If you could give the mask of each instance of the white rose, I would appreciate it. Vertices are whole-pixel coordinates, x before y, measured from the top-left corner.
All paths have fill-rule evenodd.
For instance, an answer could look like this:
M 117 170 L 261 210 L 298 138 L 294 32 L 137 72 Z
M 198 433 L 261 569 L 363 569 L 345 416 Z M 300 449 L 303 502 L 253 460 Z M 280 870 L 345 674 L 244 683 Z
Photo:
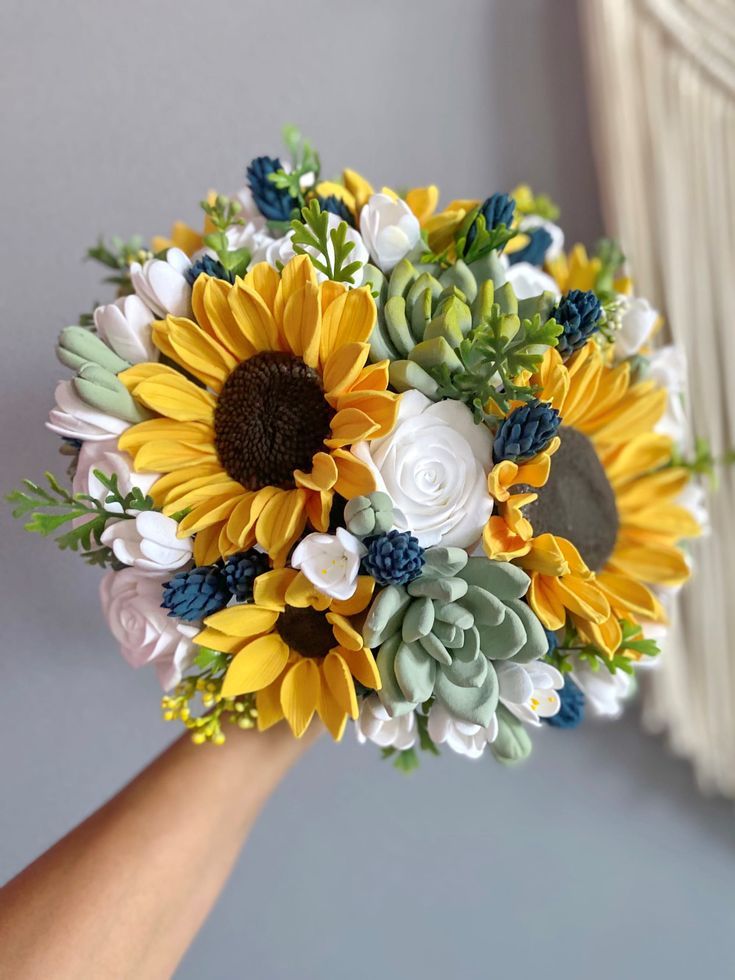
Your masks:
M 558 285 L 552 277 L 536 266 L 527 262 L 519 262 L 507 268 L 506 281 L 510 282 L 518 300 L 535 298 L 545 292 L 551 292 L 557 302 L 561 295 Z
M 86 494 L 101 502 L 109 495 L 109 491 L 94 474 L 95 470 L 102 472 L 106 477 L 117 476 L 118 486 L 122 497 L 126 496 L 137 486 L 145 496 L 161 474 L 149 473 L 138 473 L 134 471 L 132 458 L 129 454 L 118 449 L 116 438 L 98 441 L 89 441 L 83 444 L 78 457 L 72 485 L 74 493 Z M 121 506 L 116 503 L 106 505 L 107 510 L 113 512 L 122 512 Z
M 404 751 L 413 747 L 417 737 L 415 712 L 410 712 L 395 718 L 391 718 L 377 696 L 372 694 L 361 703 L 359 716 L 356 723 L 356 730 L 358 741 L 363 744 L 368 740 L 383 748 L 392 747 L 399 751 Z
M 384 273 L 389 273 L 399 261 L 411 252 L 420 241 L 420 223 L 406 203 L 399 199 L 395 200 L 386 194 L 373 194 L 363 207 L 360 216 L 360 231 L 371 257 Z
M 689 429 L 685 404 L 687 389 L 687 360 L 683 349 L 675 345 L 667 345 L 654 351 L 650 358 L 649 377 L 666 390 L 668 395 L 666 411 L 656 426 L 656 432 L 670 436 L 680 448 L 686 448 L 689 441 Z
M 389 434 L 373 441 L 353 444 L 352 452 L 367 464 L 374 474 L 378 489 L 388 493 L 396 509 L 396 526 L 401 530 L 411 530 L 423 548 L 439 544 L 469 549 L 480 537 L 493 508 L 493 502 L 487 490 L 487 474 L 492 466 L 492 437 L 487 426 L 475 424 L 472 413 L 463 403 L 451 400 L 434 403 L 417 390 L 411 390 L 402 395 L 396 424 Z
M 171 314 L 175 316 L 187 317 L 191 315 L 191 287 L 185 275 L 192 265 L 188 257 L 180 248 L 168 248 L 164 259 L 152 258 L 143 263 L 133 262 L 130 266 L 131 281 L 136 294 L 154 313 L 161 317 Z
M 180 568 L 192 558 L 192 538 L 177 538 L 178 526 L 174 520 L 156 511 L 144 511 L 132 519 L 125 519 L 109 523 L 101 536 L 101 543 L 111 548 L 118 561 L 136 568 L 143 572 L 155 573 Z
M 122 655 L 129 664 L 136 668 L 151 663 L 155 665 L 162 687 L 168 691 L 181 680 L 182 673 L 192 662 L 195 650 L 192 640 L 201 628 L 197 625 L 186 624 L 169 617 L 161 605 L 165 576 L 143 575 L 131 568 L 106 573 L 101 582 L 100 594 L 103 611 L 113 635 L 119 643 Z
M 563 688 L 564 680 L 561 674 L 555 667 L 542 661 L 534 661 L 527 664 L 500 661 L 494 663 L 499 685 L 499 699 L 511 713 L 523 722 L 536 726 L 541 726 L 541 718 L 551 717 L 559 712 L 561 705 L 560 697 L 557 692 Z
M 650 335 L 659 317 L 659 313 L 646 299 L 631 297 L 620 294 L 617 298 L 620 309 L 620 328 L 615 335 L 615 356 L 618 361 L 631 357 L 637 353 Z
M 94 312 L 94 322 L 100 337 L 121 357 L 133 364 L 158 360 L 159 352 L 153 342 L 151 326 L 155 316 L 137 295 L 129 295 L 121 298 L 110 304 L 98 307 Z
M 366 554 L 366 548 L 359 540 L 343 528 L 338 528 L 335 535 L 323 533 L 310 533 L 299 544 L 294 551 L 290 562 L 293 568 L 298 569 L 322 592 L 336 599 L 343 600 L 350 598 L 354 593 L 357 586 L 361 558 Z
M 545 219 L 538 215 L 528 215 L 521 219 L 519 226 L 520 232 L 532 231 L 538 228 L 542 228 L 549 234 L 551 241 L 544 256 L 544 261 L 550 262 L 557 258 L 562 253 L 564 246 L 564 232 L 560 226 L 549 220 Z
M 108 440 L 112 436 L 118 436 L 129 427 L 130 422 L 102 412 L 89 406 L 75 391 L 72 381 L 60 381 L 55 390 L 56 407 L 50 411 L 46 425 L 52 431 L 62 436 L 84 440 Z
M 577 660 L 570 677 L 584 694 L 587 706 L 598 716 L 616 718 L 622 713 L 624 700 L 630 695 L 633 684 L 632 675 L 619 670 L 613 674 L 602 664 L 594 671 L 588 664 Z
M 493 742 L 497 736 L 498 729 L 496 716 L 494 714 L 490 725 L 486 728 L 456 719 L 440 702 L 436 701 L 430 707 L 428 719 L 428 733 L 434 744 L 447 744 L 452 751 L 472 759 L 478 759 L 484 752 L 486 745 Z

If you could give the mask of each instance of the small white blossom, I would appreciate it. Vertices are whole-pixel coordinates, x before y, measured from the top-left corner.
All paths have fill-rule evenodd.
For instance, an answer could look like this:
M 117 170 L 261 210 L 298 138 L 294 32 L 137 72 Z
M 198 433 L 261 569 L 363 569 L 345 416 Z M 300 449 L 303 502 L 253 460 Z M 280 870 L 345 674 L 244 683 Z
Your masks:
M 152 340 L 151 325 L 154 319 L 153 313 L 137 295 L 129 295 L 120 298 L 112 303 L 98 307 L 94 312 L 94 322 L 100 337 L 121 357 L 133 364 L 158 360 L 159 352 Z
M 156 511 L 143 511 L 133 519 L 125 519 L 109 523 L 101 536 L 101 543 L 111 548 L 118 561 L 136 568 L 143 572 L 155 573 L 180 568 L 192 558 L 192 538 L 177 538 L 178 526 L 174 520 Z
M 558 713 L 561 703 L 558 691 L 564 687 L 564 680 L 560 672 L 553 666 L 542 661 L 533 661 L 527 664 L 522 664 L 506 661 L 501 661 L 494 664 L 499 684 L 499 701 L 521 721 L 539 727 L 542 719 L 550 717 Z
M 351 597 L 356 590 L 361 558 L 366 554 L 366 548 L 359 540 L 343 528 L 338 528 L 336 534 L 310 533 L 301 541 L 294 551 L 291 560 L 292 567 L 301 571 L 318 590 L 336 599 L 343 600 Z
M 360 216 L 360 232 L 371 257 L 384 273 L 389 273 L 397 263 L 414 249 L 420 240 L 420 226 L 419 221 L 405 202 L 385 194 L 373 194 L 363 207 Z
M 440 702 L 436 701 L 430 707 L 428 719 L 428 733 L 434 744 L 445 744 L 454 752 L 476 760 L 484 753 L 486 745 L 492 743 L 497 736 L 498 728 L 497 719 L 494 714 L 490 724 L 487 728 L 456 719 Z
M 168 314 L 185 317 L 191 316 L 191 287 L 185 276 L 191 265 L 189 258 L 180 248 L 168 248 L 164 259 L 152 258 L 143 263 L 133 262 L 130 266 L 131 281 L 136 294 L 157 316 L 164 317 Z
M 623 712 L 623 703 L 631 693 L 633 685 L 632 676 L 626 672 L 619 670 L 612 674 L 604 665 L 599 665 L 597 670 L 593 670 L 588 664 L 582 661 L 576 661 L 571 678 L 584 694 L 586 704 L 596 716 L 617 718 Z
M 392 747 L 399 751 L 404 751 L 413 747 L 417 737 L 415 712 L 410 712 L 395 718 L 391 718 L 377 696 L 372 694 L 362 702 L 359 716 L 356 723 L 356 731 L 359 742 L 364 743 L 368 740 L 383 748 Z
M 506 274 L 506 281 L 510 282 L 518 300 L 535 298 L 546 292 L 551 292 L 557 301 L 561 296 L 559 288 L 555 280 L 541 269 L 529 262 L 518 262 L 508 267 Z
M 636 354 L 650 336 L 659 316 L 658 311 L 644 298 L 629 297 L 621 294 L 617 296 L 618 314 L 620 321 L 620 327 L 615 336 L 615 344 L 614 348 L 616 360 L 623 360 Z

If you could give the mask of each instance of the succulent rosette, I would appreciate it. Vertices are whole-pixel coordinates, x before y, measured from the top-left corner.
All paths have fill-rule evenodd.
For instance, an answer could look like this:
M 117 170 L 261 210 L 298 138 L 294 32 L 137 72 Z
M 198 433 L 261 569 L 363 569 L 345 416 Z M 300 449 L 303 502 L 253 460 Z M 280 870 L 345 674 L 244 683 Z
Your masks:
M 708 523 L 698 476 L 709 459 L 700 442 L 692 450 L 686 411 L 686 371 L 679 352 L 655 343 L 660 316 L 632 287 L 616 245 L 603 241 L 591 255 L 579 244 L 567 254 L 554 203 L 525 186 L 439 207 L 438 188 L 377 189 L 352 169 L 324 181 L 315 149 L 290 127 L 285 134 L 289 158 L 259 156 L 244 168 L 246 185 L 230 196 L 208 196 L 201 231 L 177 222 L 168 237 L 98 244 L 88 253 L 111 270 L 118 294 L 60 333 L 56 354 L 71 375 L 59 382 L 47 427 L 61 437 L 71 486 L 50 475 L 9 495 L 25 525 L 107 570 L 101 585 L 102 606 L 123 655 L 133 666 L 153 665 L 164 688 L 163 717 L 183 721 L 196 741 L 223 742 L 229 725 L 262 730 L 285 723 L 298 738 L 318 719 L 337 741 L 349 727 L 405 769 L 444 746 L 469 757 L 514 762 L 528 755 L 534 730 L 575 727 L 586 713 L 614 717 L 634 686 L 635 669 L 655 656 L 666 635 L 666 609 L 692 569 L 685 544 Z

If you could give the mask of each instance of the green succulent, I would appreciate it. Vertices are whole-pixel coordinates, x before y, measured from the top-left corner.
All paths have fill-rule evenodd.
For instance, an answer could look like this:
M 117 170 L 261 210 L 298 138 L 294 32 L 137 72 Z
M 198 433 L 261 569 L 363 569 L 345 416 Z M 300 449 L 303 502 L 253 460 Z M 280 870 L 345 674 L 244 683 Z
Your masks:
M 61 331 L 56 349 L 58 359 L 66 366 L 77 372 L 84 364 L 92 363 L 116 375 L 131 366 L 129 362 L 121 358 L 94 333 L 80 326 L 68 326 Z
M 348 531 L 357 537 L 361 538 L 384 533 L 390 530 L 394 524 L 394 510 L 392 501 L 389 495 L 383 492 L 377 491 L 365 496 L 358 496 L 348 501 L 344 511 L 345 525 Z
M 105 413 L 134 424 L 150 418 L 150 414 L 143 409 L 132 397 L 125 386 L 113 372 L 95 363 L 88 362 L 82 364 L 72 382 L 76 394 L 91 407 Z
M 492 661 L 511 660 L 524 664 L 545 655 L 549 643 L 540 621 L 522 599 L 528 589 L 530 578 L 517 566 L 480 557 L 470 557 L 462 549 L 437 547 L 426 549 L 423 574 L 405 587 L 391 586 L 381 591 L 369 610 L 362 632 L 366 645 L 378 651 L 376 659 L 382 681 L 380 700 L 393 717 L 409 712 L 433 697 L 458 719 L 485 727 L 489 725 L 498 703 L 498 681 Z
M 416 389 L 433 400 L 454 397 L 471 406 L 481 422 L 486 401 L 505 402 L 505 396 L 495 397 L 496 390 L 502 388 L 513 397 L 525 397 L 520 389 L 511 390 L 513 376 L 520 370 L 537 365 L 547 345 L 553 344 L 562 327 L 547 319 L 555 298 L 549 293 L 518 302 L 510 282 L 498 285 L 506 277 L 494 251 L 469 266 L 460 260 L 440 273 L 435 265 L 417 269 L 407 258 L 398 263 L 388 279 L 370 265 L 366 267 L 365 279 L 372 287 L 379 316 L 370 339 L 372 360 L 390 359 L 390 385 L 399 392 Z

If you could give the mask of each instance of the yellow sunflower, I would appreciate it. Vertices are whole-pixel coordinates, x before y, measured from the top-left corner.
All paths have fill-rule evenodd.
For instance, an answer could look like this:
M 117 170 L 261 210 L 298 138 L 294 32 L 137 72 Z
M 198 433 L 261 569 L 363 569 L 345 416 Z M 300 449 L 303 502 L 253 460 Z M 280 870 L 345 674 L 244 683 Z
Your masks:
M 336 741 L 342 737 L 347 718 L 358 718 L 358 705 L 354 678 L 369 689 L 380 689 L 381 683 L 375 659 L 348 618 L 364 611 L 371 599 L 375 582 L 368 576 L 359 576 L 356 591 L 349 600 L 335 600 L 315 589 L 302 573 L 288 567 L 267 572 L 255 580 L 253 603 L 233 606 L 216 613 L 205 620 L 205 628 L 196 638 L 196 643 L 233 656 L 223 682 L 222 697 L 256 692 L 257 726 L 263 731 L 285 718 L 297 738 L 303 735 L 316 712 Z
M 136 365 L 119 375 L 136 399 L 158 416 L 129 428 L 119 439 L 120 448 L 132 453 L 137 471 L 162 473 L 150 493 L 167 516 L 186 511 L 178 526 L 181 536 L 195 534 L 194 559 L 202 565 L 258 543 L 278 567 L 308 522 L 318 531 L 326 531 L 334 492 L 348 499 L 376 489 L 370 469 L 350 452 L 351 443 L 385 436 L 395 424 L 399 396 L 388 391 L 388 362 L 367 365 L 370 334 L 377 314 L 368 288 L 350 290 L 332 280 L 319 284 L 308 256 L 297 256 L 280 273 L 263 262 L 234 284 L 202 275 L 194 283 L 192 302 L 195 320 L 171 316 L 153 324 L 153 340 L 164 355 L 186 372 L 156 362 Z
M 558 436 L 545 451 L 527 463 L 499 462 L 488 476 L 489 490 L 499 504 L 484 531 L 485 552 L 492 558 L 515 561 L 530 574 L 529 602 L 547 629 L 558 630 L 570 618 L 585 641 L 594 643 L 611 656 L 621 643 L 620 619 L 635 623 L 663 621 L 664 613 L 650 586 L 679 586 L 689 575 L 688 565 L 677 542 L 700 534 L 700 528 L 689 512 L 675 502 L 689 479 L 686 469 L 671 466 L 673 444 L 670 438 L 653 430 L 665 410 L 667 393 L 650 381 L 632 382 L 629 365 L 610 366 L 598 346 L 591 340 L 564 364 L 558 352 L 549 348 L 537 373 L 529 381 L 539 388 L 539 398 L 558 410 L 563 421 Z

